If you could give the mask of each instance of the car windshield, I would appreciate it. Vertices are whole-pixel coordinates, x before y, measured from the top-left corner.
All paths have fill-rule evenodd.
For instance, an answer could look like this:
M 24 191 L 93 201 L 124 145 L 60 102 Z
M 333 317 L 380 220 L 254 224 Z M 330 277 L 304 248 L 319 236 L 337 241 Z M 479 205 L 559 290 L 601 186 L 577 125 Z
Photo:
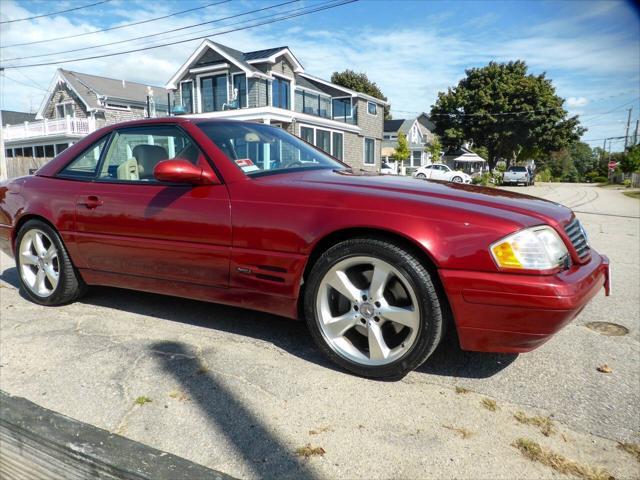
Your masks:
M 509 171 L 514 172 L 525 172 L 527 171 L 526 167 L 522 166 L 511 166 L 510 168 L 509 166 Z
M 197 124 L 204 132 L 229 159 L 233 161 L 246 175 L 255 176 L 271 173 L 281 173 L 315 168 L 344 169 L 349 168 L 326 154 L 280 128 L 256 123 L 228 122 L 204 122 Z

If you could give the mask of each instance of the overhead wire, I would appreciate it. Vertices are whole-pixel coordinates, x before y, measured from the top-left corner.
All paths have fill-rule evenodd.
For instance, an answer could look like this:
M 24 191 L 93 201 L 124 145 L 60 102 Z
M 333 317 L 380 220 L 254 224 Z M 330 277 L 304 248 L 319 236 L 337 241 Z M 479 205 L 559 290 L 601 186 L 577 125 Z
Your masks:
M 172 42 L 159 44 L 146 47 L 92 56 L 53 61 L 22 65 L 6 65 L 0 68 L 8 69 L 23 68 L 29 68 L 41 66 L 56 65 L 110 57 L 165 47 L 190 42 L 196 40 L 200 40 L 207 37 L 223 35 L 229 33 L 245 30 L 256 27 L 271 24 L 333 8 L 356 2 L 359 0 L 341 0 L 331 4 L 323 4 L 318 7 L 313 7 L 298 13 L 290 14 L 256 23 L 247 26 L 225 30 L 208 35 L 202 35 L 183 40 Z

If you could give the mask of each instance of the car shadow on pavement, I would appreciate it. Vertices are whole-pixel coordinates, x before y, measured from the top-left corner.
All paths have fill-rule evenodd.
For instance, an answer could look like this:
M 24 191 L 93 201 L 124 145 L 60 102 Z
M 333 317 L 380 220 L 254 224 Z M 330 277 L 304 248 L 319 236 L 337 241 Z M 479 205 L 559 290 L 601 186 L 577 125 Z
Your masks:
M 168 342 L 153 343 L 149 349 L 165 372 L 171 375 L 180 383 L 183 390 L 198 406 L 213 426 L 224 434 L 239 454 L 246 465 L 250 466 L 258 478 L 279 478 L 314 479 L 318 477 L 304 460 L 296 458 L 293 449 L 289 448 L 253 413 L 243 403 L 225 384 L 208 372 L 206 366 L 196 357 L 197 353 L 181 342 Z
M 336 371 L 342 371 L 320 353 L 316 348 L 304 323 L 265 313 L 217 304 L 129 290 L 106 287 L 93 287 L 80 302 L 84 303 L 167 320 L 204 328 L 227 332 L 268 342 L 302 359 Z M 427 361 L 416 372 L 449 377 L 470 378 L 488 378 L 509 366 L 516 359 L 517 355 L 479 353 L 462 351 L 455 338 L 447 338 Z M 8 268 L 1 273 L 0 279 L 19 289 L 18 277 L 16 268 Z

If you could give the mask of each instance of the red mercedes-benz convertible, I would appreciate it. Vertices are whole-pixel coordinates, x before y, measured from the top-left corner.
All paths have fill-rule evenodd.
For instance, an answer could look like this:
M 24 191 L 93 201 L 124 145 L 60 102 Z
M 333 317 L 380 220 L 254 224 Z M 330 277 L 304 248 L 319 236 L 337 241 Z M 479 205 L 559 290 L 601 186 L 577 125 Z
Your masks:
M 15 258 L 21 284 L 28 298 L 41 305 L 59 305 L 79 299 L 88 285 L 107 285 L 217 302 L 305 320 L 320 349 L 335 362 L 358 375 L 382 378 L 399 378 L 425 361 L 438 345 L 446 328 L 455 329 L 462 349 L 497 352 L 525 352 L 538 346 L 575 317 L 600 288 L 609 289 L 609 260 L 589 247 L 585 231 L 570 209 L 551 202 L 500 190 L 398 177 L 362 174 L 281 129 L 262 124 L 202 119 L 171 118 L 133 122 L 107 127 L 84 138 L 32 175 L 0 185 L 0 247 Z

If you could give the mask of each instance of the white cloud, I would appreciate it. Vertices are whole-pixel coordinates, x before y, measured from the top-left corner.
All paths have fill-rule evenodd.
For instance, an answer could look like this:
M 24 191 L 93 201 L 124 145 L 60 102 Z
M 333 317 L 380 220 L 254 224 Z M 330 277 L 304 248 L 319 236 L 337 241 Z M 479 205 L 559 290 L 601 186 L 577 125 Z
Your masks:
M 584 22 L 607 15 L 633 15 L 624 4 L 609 2 L 587 4 L 579 15 L 559 15 L 556 19 L 532 24 L 529 28 L 514 32 L 486 27 L 499 19 L 491 12 L 468 20 L 460 29 L 450 28 L 450 11 L 432 15 L 427 28 L 408 28 L 402 25 L 386 25 L 384 31 L 354 22 L 345 29 L 320 29 L 317 24 L 302 18 L 211 38 L 239 50 L 249 50 L 288 45 L 309 72 L 328 79 L 332 72 L 348 68 L 366 73 L 388 97 L 396 117 L 409 116 L 413 113 L 428 110 L 439 92 L 455 84 L 464 76 L 465 69 L 483 65 L 490 61 L 526 60 L 533 73 L 547 72 L 560 94 L 568 97 L 567 106 L 580 112 L 605 111 L 611 103 L 615 105 L 633 97 L 616 97 L 620 92 L 632 90 L 640 97 L 637 81 L 640 68 L 640 44 L 630 35 L 611 27 L 595 32 Z M 154 85 L 163 85 L 187 58 L 200 42 L 195 41 L 132 54 L 60 65 L 64 68 Z M 0 50 L 4 58 L 41 54 L 111 42 L 203 22 L 202 12 L 197 12 L 141 25 L 62 41 Z M 98 29 L 90 16 L 41 18 L 9 25 L 2 32 L 2 44 L 20 43 Z M 5 108 L 23 110 L 39 102 L 32 97 L 44 94 L 6 79 L 2 93 Z M 114 2 L 113 14 L 117 14 L 118 24 L 168 13 L 166 4 L 150 10 L 146 2 Z M 125 44 L 43 58 L 55 60 L 152 45 L 168 37 L 164 36 Z M 23 69 L 22 73 L 42 88 L 46 88 L 57 66 Z M 215 6 L 215 17 L 259 7 L 255 4 L 233 3 Z M 1 0 L 5 17 L 18 18 L 32 14 L 20 4 Z M 357 15 L 358 9 L 370 8 L 371 4 L 360 3 L 341 8 L 342 15 Z M 193 31 L 188 30 L 168 35 L 174 41 L 196 36 Z M 222 25 L 211 25 L 192 29 L 201 34 L 219 30 Z M 7 70 L 7 75 L 27 83 L 31 83 L 15 71 Z M 599 136 L 600 126 L 589 132 L 589 136 Z M 613 97 L 601 106 L 596 100 Z
M 569 97 L 566 102 L 567 107 L 580 107 L 585 106 L 589 103 L 586 97 Z

